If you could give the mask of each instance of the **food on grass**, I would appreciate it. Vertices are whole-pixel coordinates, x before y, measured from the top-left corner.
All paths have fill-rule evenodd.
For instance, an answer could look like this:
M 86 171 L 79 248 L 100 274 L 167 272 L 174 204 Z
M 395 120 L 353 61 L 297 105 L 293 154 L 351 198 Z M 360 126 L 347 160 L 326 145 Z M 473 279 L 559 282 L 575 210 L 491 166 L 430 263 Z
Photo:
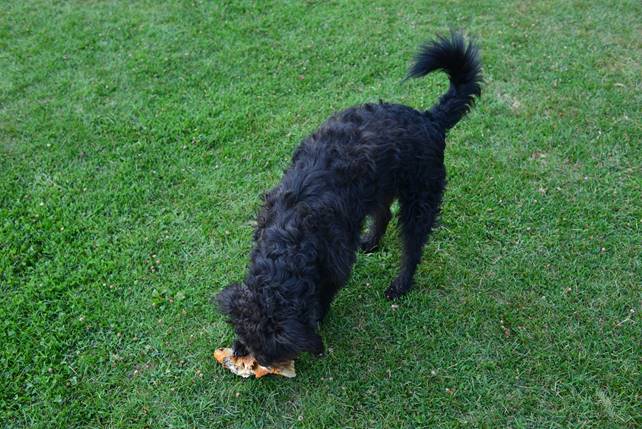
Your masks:
M 269 374 L 274 374 L 283 376 L 289 378 L 295 377 L 294 361 L 288 361 L 283 365 L 275 367 L 266 367 L 261 365 L 250 355 L 238 357 L 234 356 L 232 348 L 220 348 L 215 350 L 214 357 L 218 362 L 235 374 L 245 378 L 250 377 L 253 373 L 257 379 Z

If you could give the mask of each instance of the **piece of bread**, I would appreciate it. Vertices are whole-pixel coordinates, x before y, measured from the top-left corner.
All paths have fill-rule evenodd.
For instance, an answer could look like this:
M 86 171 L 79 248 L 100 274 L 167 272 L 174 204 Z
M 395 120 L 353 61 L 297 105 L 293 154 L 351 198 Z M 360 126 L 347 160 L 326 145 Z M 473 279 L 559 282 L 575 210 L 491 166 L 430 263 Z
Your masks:
M 256 379 L 269 374 L 274 374 L 283 376 L 288 378 L 292 378 L 296 376 L 294 365 L 294 361 L 290 361 L 278 367 L 265 367 L 261 365 L 250 355 L 240 357 L 234 356 L 232 348 L 220 348 L 215 350 L 213 355 L 216 360 L 233 373 L 242 377 L 246 378 L 254 374 Z

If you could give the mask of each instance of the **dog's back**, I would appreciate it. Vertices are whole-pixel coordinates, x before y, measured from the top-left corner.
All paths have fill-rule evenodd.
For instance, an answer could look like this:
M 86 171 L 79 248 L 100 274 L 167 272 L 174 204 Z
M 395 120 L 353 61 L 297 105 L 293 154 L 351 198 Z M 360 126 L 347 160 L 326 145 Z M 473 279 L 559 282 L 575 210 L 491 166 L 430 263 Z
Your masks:
M 360 105 L 350 108 L 333 115 L 313 134 L 302 142 L 293 158 L 293 167 L 309 171 L 311 164 L 317 168 L 331 171 L 335 181 L 365 188 L 359 195 L 368 199 L 381 200 L 384 195 L 394 191 L 399 186 L 406 188 L 408 180 L 415 181 L 426 175 L 426 180 L 439 177 L 445 146 L 445 135 L 470 109 L 476 97 L 480 96 L 481 70 L 477 48 L 472 44 L 467 44 L 461 35 L 454 33 L 448 38 L 442 37 L 421 47 L 406 78 L 421 77 L 438 70 L 444 70 L 449 77 L 450 87 L 435 105 L 426 111 L 419 111 L 404 105 L 384 103 Z

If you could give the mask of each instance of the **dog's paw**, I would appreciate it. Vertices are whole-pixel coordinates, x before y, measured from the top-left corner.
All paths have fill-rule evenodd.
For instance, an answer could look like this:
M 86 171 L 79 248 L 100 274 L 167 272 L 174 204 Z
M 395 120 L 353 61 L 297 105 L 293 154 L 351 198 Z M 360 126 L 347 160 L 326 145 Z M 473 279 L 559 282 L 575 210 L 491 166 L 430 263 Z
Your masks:
M 234 357 L 243 357 L 249 355 L 249 352 L 245 346 L 240 341 L 236 340 L 235 340 L 232 347 Z
M 389 300 L 394 300 L 399 298 L 409 291 L 411 287 L 411 283 L 405 282 L 398 278 L 396 278 L 385 291 L 385 297 Z
M 395 289 L 391 287 L 388 287 L 384 293 L 386 298 L 387 299 L 392 301 L 398 298 L 402 295 L 400 292 Z

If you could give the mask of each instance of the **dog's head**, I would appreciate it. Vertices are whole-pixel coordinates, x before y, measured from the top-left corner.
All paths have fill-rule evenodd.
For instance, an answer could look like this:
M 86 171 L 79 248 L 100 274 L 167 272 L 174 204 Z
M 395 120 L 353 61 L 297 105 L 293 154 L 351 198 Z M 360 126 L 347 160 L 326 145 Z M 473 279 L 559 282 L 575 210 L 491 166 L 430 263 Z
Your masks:
M 228 317 L 235 330 L 237 338 L 256 359 L 261 365 L 268 366 L 294 359 L 302 352 L 309 352 L 317 354 L 323 352 L 323 344 L 320 336 L 310 327 L 298 320 L 293 316 L 288 316 L 288 309 L 281 308 L 275 309 L 268 296 L 257 292 L 243 284 L 234 283 L 225 288 L 215 297 L 220 311 Z

